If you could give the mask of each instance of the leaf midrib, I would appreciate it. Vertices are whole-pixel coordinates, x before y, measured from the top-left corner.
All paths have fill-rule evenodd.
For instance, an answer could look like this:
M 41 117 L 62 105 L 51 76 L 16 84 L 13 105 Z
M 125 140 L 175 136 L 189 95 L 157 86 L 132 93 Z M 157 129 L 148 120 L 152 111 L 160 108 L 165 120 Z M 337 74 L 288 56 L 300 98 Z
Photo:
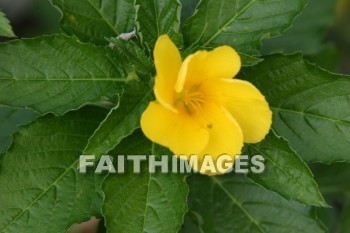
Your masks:
M 120 123 L 115 126 L 114 129 L 118 128 L 119 126 L 123 124 L 128 117 L 134 113 L 134 111 L 138 109 L 142 104 L 149 96 L 152 92 L 152 89 L 150 89 L 134 106 L 132 109 L 131 108 L 120 121 Z M 95 131 L 91 137 L 89 138 L 88 143 L 84 152 L 85 153 L 90 153 L 89 150 L 90 150 L 91 140 L 95 135 L 101 128 L 100 127 L 105 123 L 107 119 L 113 111 L 117 110 L 119 107 L 119 105 L 116 106 L 116 107 L 112 109 L 105 119 L 103 120 L 99 126 Z M 129 134 L 121 136 L 119 138 L 117 142 L 120 143 L 120 141 L 128 136 L 135 130 L 140 127 L 138 126 L 130 130 Z M 114 145 L 113 148 L 110 148 L 106 151 L 102 153 L 109 153 L 116 145 Z M 106 136 L 102 138 L 104 139 L 99 139 L 102 141 L 106 140 L 109 137 L 107 136 Z M 95 149 L 97 152 L 100 147 L 99 147 L 96 149 Z
M 106 23 L 112 30 L 117 35 L 119 34 L 114 26 L 111 24 L 100 10 L 101 9 L 99 9 L 94 5 L 93 4 L 91 1 L 91 0 L 86 1 L 93 7 L 93 9 L 97 11 L 98 13 Z
M 79 158 L 78 158 L 74 160 L 70 166 L 66 168 L 64 172 L 57 178 L 45 189 L 42 192 L 38 194 L 36 198 L 28 204 L 26 208 L 22 209 L 22 211 L 17 214 L 15 218 L 8 223 L 4 228 L 0 229 L 1 232 L 6 229 L 12 224 L 19 218 L 23 215 L 25 211 L 29 210 L 33 205 L 39 201 L 41 197 L 42 197 L 53 187 L 62 179 L 63 179 L 66 174 L 71 170 L 77 168 L 78 168 Z M 80 153 L 79 151 L 78 153 Z M 85 152 L 85 149 L 84 150 Z
M 237 18 L 238 17 L 254 3 L 256 2 L 256 0 L 252 0 L 248 3 L 236 14 L 226 23 L 220 28 L 219 29 L 216 33 L 205 42 L 203 44 L 204 48 L 206 46 L 220 34 L 224 31 L 224 29 L 234 22 Z
M 217 186 L 221 188 L 224 192 L 241 211 L 244 215 L 246 215 L 251 222 L 257 227 L 260 232 L 265 233 L 269 233 L 265 231 L 256 219 L 249 213 L 237 199 L 229 192 L 215 176 L 210 176 L 210 177 Z
M 156 18 L 155 22 L 156 20 L 157 35 L 160 36 L 160 32 L 159 19 L 159 14 L 157 10 L 157 1 L 155 0 L 153 0 L 154 9 L 155 13 L 155 20 Z
M 279 112 L 283 112 L 290 113 L 298 115 L 306 116 L 315 118 L 323 120 L 332 122 L 336 124 L 337 123 L 343 124 L 349 126 L 350 126 L 350 122 L 338 119 L 336 119 L 324 116 L 314 114 L 301 111 L 299 111 L 283 108 L 278 107 L 274 107 L 270 106 L 271 109 L 276 111 Z
M 142 227 L 142 232 L 145 232 L 146 218 L 146 216 L 149 204 L 149 196 L 151 180 L 152 174 L 148 173 L 149 176 L 148 177 L 147 191 L 146 198 L 145 208 L 143 218 L 144 216 Z M 151 154 L 155 154 L 155 143 L 152 143 L 151 152 Z
M 251 147 L 259 153 L 259 154 L 264 155 L 265 158 L 269 161 L 283 173 L 300 185 L 302 188 L 303 186 L 305 191 L 306 189 L 308 193 L 313 194 L 314 194 L 313 192 L 308 189 L 307 188 L 307 187 L 294 177 L 293 177 L 288 173 L 281 167 L 265 153 L 261 150 L 255 146 L 251 144 L 249 146 Z M 318 197 L 320 197 L 319 193 L 317 190 Z M 297 199 L 300 202 L 304 204 L 306 203 L 300 201 Z M 316 185 L 315 181 L 313 185 Z M 309 174 L 310 176 L 312 175 L 310 174 Z M 287 198 L 290 199 L 290 198 L 291 197 Z
M 28 204 L 26 208 L 22 209 L 22 211 L 17 214 L 15 218 L 10 221 L 5 227 L 0 230 L 1 232 L 6 229 L 11 225 L 19 218 L 24 214 L 24 212 L 28 210 L 44 195 L 55 185 L 72 169 L 76 166 L 79 160 L 80 159 L 75 159 L 72 164 L 57 178 L 42 192 L 31 202 Z

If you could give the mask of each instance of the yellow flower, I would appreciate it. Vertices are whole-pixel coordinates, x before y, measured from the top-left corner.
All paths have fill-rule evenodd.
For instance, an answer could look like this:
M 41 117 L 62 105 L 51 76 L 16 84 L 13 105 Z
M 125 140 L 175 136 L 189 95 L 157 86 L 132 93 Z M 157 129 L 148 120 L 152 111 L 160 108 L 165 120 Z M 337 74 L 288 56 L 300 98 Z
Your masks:
M 210 51 L 200 51 L 188 56 L 183 62 L 177 48 L 167 35 L 162 35 L 157 40 L 154 51 L 154 58 L 157 74 L 154 89 L 156 100 L 151 102 L 141 117 L 141 127 L 145 135 L 151 140 L 170 149 L 176 155 L 197 155 L 199 160 L 199 167 L 205 155 L 210 155 L 214 161 L 222 154 L 230 155 L 232 159 L 240 154 L 244 143 L 257 143 L 264 139 L 271 126 L 272 114 L 264 97 L 251 83 L 242 80 L 232 79 L 239 71 L 241 67 L 240 57 L 234 49 L 228 46 L 222 46 Z M 211 174 L 224 173 L 222 172 L 201 172 Z

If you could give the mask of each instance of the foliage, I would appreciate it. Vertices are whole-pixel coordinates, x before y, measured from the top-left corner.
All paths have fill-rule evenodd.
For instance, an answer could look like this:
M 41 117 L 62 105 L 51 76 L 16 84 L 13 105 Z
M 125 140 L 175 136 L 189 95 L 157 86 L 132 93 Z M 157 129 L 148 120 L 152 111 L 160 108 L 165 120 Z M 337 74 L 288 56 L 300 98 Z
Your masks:
M 348 175 L 349 165 L 310 165 L 310 162 L 329 163 L 350 161 L 350 76 L 331 73 L 305 60 L 301 53 L 292 55 L 272 54 L 277 51 L 288 52 L 304 51 L 310 57 L 323 51 L 324 28 L 329 24 L 329 17 L 321 21 L 316 20 L 329 9 L 329 0 L 320 11 L 312 11 L 313 0 L 300 18 L 294 19 L 303 12 L 307 0 L 193 0 L 189 1 L 169 0 L 156 1 L 144 0 L 51 0 L 52 6 L 61 12 L 61 34 L 0 42 L 0 154 L 0 233 L 21 232 L 66 232 L 72 224 L 83 222 L 94 216 L 104 219 L 105 231 L 112 233 L 165 232 L 244 232 L 327 232 L 322 220 L 328 228 L 345 230 L 349 224 L 350 208 L 347 204 L 341 212 L 340 222 L 334 223 L 327 207 L 341 201 L 349 201 L 349 195 L 339 198 L 338 194 L 350 189 L 342 178 Z M 140 116 L 153 96 L 154 69 L 152 52 L 157 36 L 168 34 L 181 50 L 183 56 L 200 49 L 209 49 L 226 44 L 236 49 L 241 55 L 243 67 L 237 78 L 249 80 L 264 94 L 273 112 L 273 128 L 265 140 L 257 144 L 246 144 L 244 153 L 250 155 L 260 154 L 265 158 L 266 172 L 259 174 L 212 176 L 150 173 L 144 165 L 141 173 L 112 174 L 78 173 L 78 163 L 80 154 L 102 155 L 171 154 L 167 149 L 148 141 L 140 130 Z M 0 11 L 0 36 L 15 37 L 4 14 Z M 343 172 L 336 184 L 326 179 L 338 171 Z M 306 32 L 311 28 L 310 34 L 305 33 L 294 43 L 296 31 Z M 271 38 L 280 35 L 294 23 L 294 27 L 281 37 Z M 131 33 L 131 38 L 124 40 L 121 33 Z M 261 43 L 264 39 L 264 46 L 261 52 Z
M 15 37 L 15 35 L 13 31 L 9 21 L 6 17 L 4 13 L 1 10 L 0 12 L 0 36 L 11 37 Z

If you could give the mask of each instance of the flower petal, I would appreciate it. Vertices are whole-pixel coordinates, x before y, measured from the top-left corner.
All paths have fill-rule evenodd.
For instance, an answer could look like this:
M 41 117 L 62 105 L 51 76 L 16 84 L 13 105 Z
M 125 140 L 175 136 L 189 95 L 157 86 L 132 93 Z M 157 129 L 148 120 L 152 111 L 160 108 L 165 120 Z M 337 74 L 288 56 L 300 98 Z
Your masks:
M 167 35 L 161 35 L 158 39 L 155 45 L 154 52 L 154 58 L 157 75 L 155 79 L 155 83 L 154 90 L 157 100 L 163 105 L 168 108 L 174 110 L 172 106 L 176 98 L 176 94 L 174 88 L 177 78 L 182 62 L 181 56 L 176 46 Z
M 177 93 L 181 92 L 185 86 L 189 86 L 194 85 L 199 83 L 203 81 L 203 76 L 199 75 L 200 74 L 201 66 L 202 62 L 207 58 L 208 52 L 203 50 L 204 51 L 199 51 L 195 53 L 188 56 L 183 62 L 178 75 L 176 84 L 175 89 Z
M 272 113 L 265 98 L 255 86 L 246 81 L 235 79 L 223 79 L 216 83 L 207 83 L 208 87 L 206 89 L 216 93 L 214 95 L 221 95 L 219 100 L 232 115 L 236 120 L 242 129 L 244 137 L 244 142 L 249 143 L 256 143 L 262 141 L 268 133 L 271 127 L 272 121 Z
M 180 93 L 185 86 L 197 85 L 208 79 L 214 79 L 225 78 L 230 79 L 234 77 L 239 71 L 241 67 L 241 61 L 239 56 L 236 51 L 232 48 L 228 46 L 221 46 L 209 52 L 205 51 L 199 51 L 193 54 L 188 56 L 184 61 L 179 72 L 175 88 L 176 92 Z
M 209 136 L 208 132 L 197 124 L 195 121 L 186 114 L 176 113 L 164 107 L 160 104 L 151 101 L 148 107 L 141 117 L 141 128 L 145 135 L 154 142 L 169 148 L 174 153 L 178 155 L 187 155 L 198 154 L 207 144 Z
M 207 57 L 202 63 L 202 75 L 212 78 L 232 78 L 237 75 L 241 67 L 241 62 L 240 57 L 234 49 L 228 46 L 222 46 L 218 47 L 210 52 Z
M 229 155 L 234 159 L 238 155 L 240 155 L 243 145 L 243 135 L 241 130 L 238 124 L 228 111 L 221 107 L 214 104 L 207 104 L 205 109 L 205 113 L 199 121 L 206 126 L 209 132 L 209 140 L 207 145 L 200 154 L 200 160 L 202 160 L 205 155 L 210 155 L 215 160 L 220 156 L 224 154 Z M 216 174 L 222 174 L 218 170 Z M 204 173 L 209 174 L 213 175 L 213 173 Z M 230 167 L 226 169 L 227 171 Z

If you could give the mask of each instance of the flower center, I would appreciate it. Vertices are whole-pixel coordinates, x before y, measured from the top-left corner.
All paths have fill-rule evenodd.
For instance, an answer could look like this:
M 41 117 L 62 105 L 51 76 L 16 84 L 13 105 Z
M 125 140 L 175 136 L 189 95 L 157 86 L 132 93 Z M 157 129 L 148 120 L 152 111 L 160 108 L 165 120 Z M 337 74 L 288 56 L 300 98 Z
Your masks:
M 205 101 L 205 97 L 204 95 L 200 89 L 200 85 L 195 85 L 190 88 L 186 89 L 185 89 L 180 93 L 179 94 L 177 99 L 175 103 L 175 105 L 179 105 L 190 115 L 195 113 L 202 109 L 202 105 L 207 101 Z

